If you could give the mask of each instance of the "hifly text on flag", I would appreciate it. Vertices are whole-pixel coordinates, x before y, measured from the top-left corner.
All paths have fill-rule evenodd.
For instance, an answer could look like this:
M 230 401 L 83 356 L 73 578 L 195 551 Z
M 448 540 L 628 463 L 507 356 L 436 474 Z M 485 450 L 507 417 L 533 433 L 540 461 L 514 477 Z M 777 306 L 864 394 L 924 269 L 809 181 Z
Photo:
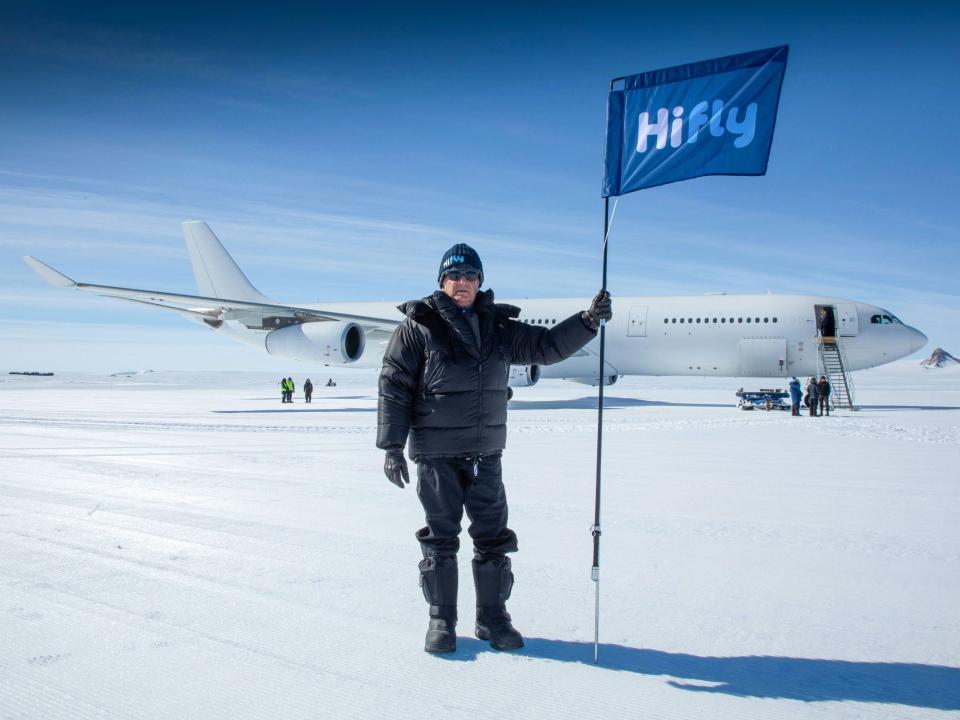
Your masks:
M 623 86 L 611 91 L 608 99 L 605 173 L 602 197 L 618 196 L 637 190 L 707 175 L 763 175 L 766 171 L 788 52 L 788 46 L 772 48 L 637 74 L 617 80 Z

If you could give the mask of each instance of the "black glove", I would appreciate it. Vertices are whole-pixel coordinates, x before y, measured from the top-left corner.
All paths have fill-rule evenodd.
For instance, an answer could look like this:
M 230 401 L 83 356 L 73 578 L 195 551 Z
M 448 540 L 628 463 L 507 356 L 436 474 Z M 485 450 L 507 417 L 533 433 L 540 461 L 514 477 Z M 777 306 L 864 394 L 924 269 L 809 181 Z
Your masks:
M 402 448 L 391 448 L 386 451 L 384 467 L 384 472 L 388 480 L 402 489 L 405 483 L 409 485 L 409 474 L 406 460 Z
M 588 328 L 592 330 L 598 330 L 602 321 L 609 321 L 612 317 L 612 301 L 609 292 L 603 290 L 598 293 L 592 301 L 589 309 L 583 312 L 581 316 Z

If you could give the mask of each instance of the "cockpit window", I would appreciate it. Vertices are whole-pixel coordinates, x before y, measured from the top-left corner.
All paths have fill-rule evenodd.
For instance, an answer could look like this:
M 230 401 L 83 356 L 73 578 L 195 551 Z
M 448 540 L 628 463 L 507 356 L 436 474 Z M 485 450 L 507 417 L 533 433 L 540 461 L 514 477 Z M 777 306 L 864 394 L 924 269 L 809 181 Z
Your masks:
M 903 324 L 900 320 L 891 314 L 876 314 L 871 316 L 871 324 Z

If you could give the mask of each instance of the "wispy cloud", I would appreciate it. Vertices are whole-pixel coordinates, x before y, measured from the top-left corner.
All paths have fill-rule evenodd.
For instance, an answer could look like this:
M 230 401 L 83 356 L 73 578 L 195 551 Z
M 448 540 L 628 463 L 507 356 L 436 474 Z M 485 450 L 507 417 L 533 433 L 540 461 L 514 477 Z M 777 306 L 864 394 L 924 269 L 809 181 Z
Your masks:
M 292 251 L 298 252 L 296 266 L 317 269 L 352 271 L 363 267 L 395 272 L 409 262 L 422 263 L 438 254 L 437 247 L 466 241 L 491 253 L 517 253 L 517 239 L 493 233 L 477 233 L 449 226 L 394 220 L 381 217 L 306 210 L 233 197 L 214 211 L 183 203 L 154 201 L 110 193 L 39 187 L 15 187 L 0 185 L 0 247 L 31 254 L 46 250 L 80 250 L 107 255 L 121 249 L 146 255 L 173 257 L 184 256 L 179 227 L 184 219 L 207 219 L 224 242 L 239 255 L 256 262 L 260 267 L 290 268 Z M 574 258 L 588 258 L 592 254 L 576 246 L 543 240 L 525 240 L 525 253 Z M 410 249 L 399 254 L 396 248 Z M 37 184 L 43 178 L 30 178 Z
M 314 102 L 339 103 L 369 94 L 369 90 L 310 73 L 289 70 L 284 72 L 274 67 L 268 70 L 259 69 L 254 62 L 238 62 L 237 57 L 228 55 L 205 43 L 190 44 L 186 37 L 178 43 L 171 38 L 159 43 L 155 32 L 139 31 L 128 27 L 121 29 L 92 21 L 76 22 L 35 20 L 28 25 L 18 27 L 17 32 L 0 34 L 0 53 L 40 61 L 55 61 L 68 68 L 91 67 L 122 72 L 150 73 L 156 75 L 208 81 L 221 85 Z M 259 109 L 269 109 L 269 104 L 262 104 Z

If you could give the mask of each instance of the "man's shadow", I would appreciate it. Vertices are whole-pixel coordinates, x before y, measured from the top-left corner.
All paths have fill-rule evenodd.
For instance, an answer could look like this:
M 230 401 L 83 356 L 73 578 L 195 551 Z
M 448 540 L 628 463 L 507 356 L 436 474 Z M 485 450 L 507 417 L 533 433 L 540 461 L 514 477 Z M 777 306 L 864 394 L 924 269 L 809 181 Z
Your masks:
M 692 692 L 728 694 L 734 696 L 807 701 L 849 701 L 896 704 L 942 710 L 960 710 L 960 668 L 910 663 L 863 662 L 823 659 L 764 656 L 726 657 L 708 657 L 607 644 L 600 644 L 598 669 L 669 677 L 668 683 L 674 687 Z M 526 637 L 524 649 L 512 653 L 524 656 L 593 666 L 594 644 Z M 455 654 L 439 656 L 451 661 L 473 661 L 482 653 L 494 652 L 487 643 L 468 637 L 457 637 L 458 650 Z

